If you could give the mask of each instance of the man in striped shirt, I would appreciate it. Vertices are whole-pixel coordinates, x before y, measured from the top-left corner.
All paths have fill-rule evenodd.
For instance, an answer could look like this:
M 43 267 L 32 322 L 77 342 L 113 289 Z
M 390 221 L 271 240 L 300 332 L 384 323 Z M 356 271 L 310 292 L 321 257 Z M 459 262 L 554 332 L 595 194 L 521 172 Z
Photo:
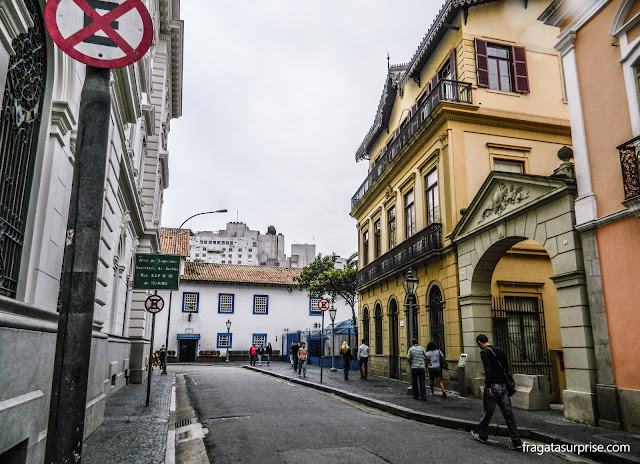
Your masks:
M 417 340 L 413 339 L 413 346 L 408 351 L 407 359 L 410 363 L 411 367 L 412 385 L 412 390 L 414 399 L 418 399 L 418 382 L 420 386 L 420 397 L 423 401 L 427 400 L 425 381 L 425 371 L 427 355 L 425 349 L 419 345 Z

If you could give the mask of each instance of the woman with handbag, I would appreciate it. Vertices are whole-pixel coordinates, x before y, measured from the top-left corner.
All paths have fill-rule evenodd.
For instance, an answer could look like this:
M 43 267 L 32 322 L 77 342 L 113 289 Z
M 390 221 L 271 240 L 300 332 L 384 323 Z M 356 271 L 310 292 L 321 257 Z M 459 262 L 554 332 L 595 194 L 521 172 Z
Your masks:
M 447 398 L 442 379 L 442 369 L 448 369 L 443 353 L 439 350 L 434 342 L 430 342 L 427 346 L 427 356 L 429 360 L 428 370 L 430 383 L 431 396 L 435 396 L 434 389 L 434 380 L 437 380 L 442 391 L 442 398 Z

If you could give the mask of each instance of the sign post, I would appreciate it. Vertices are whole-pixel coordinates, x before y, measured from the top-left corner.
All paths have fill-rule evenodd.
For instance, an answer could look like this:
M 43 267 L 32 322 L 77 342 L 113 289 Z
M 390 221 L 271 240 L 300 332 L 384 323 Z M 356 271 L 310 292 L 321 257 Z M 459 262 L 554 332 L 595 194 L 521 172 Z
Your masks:
M 78 136 L 59 299 L 59 315 L 45 459 L 47 463 L 81 462 L 95 298 L 97 270 L 99 254 L 109 131 L 111 122 L 110 68 L 126 66 L 142 58 L 149 48 L 153 37 L 152 19 L 141 0 L 48 0 L 45 11 L 45 22 L 52 39 L 66 54 L 87 65 L 85 79 L 81 95 L 78 123 Z
M 156 291 L 154 295 L 149 296 L 145 301 L 145 310 L 152 314 L 152 326 L 150 340 L 149 356 L 148 377 L 146 399 L 146 406 L 149 406 L 150 402 L 151 378 L 151 374 L 153 366 L 153 349 L 155 330 L 155 320 L 156 314 L 162 310 L 164 306 L 164 301 L 162 297 L 158 296 Z
M 319 300 L 318 301 L 318 307 L 321 312 L 322 310 L 321 329 L 321 346 L 320 369 L 320 381 L 322 384 L 323 378 L 324 351 L 324 317 L 325 313 L 329 308 L 330 303 L 328 299 L 324 298 Z

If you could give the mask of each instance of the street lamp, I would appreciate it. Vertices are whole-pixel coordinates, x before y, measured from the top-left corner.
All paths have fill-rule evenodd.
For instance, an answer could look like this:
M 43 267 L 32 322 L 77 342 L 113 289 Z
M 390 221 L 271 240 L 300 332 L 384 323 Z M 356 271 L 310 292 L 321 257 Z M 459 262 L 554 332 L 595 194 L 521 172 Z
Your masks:
M 183 226 L 191 219 L 197 216 L 208 214 L 221 213 L 226 213 L 228 209 L 219 209 L 219 210 L 203 212 L 195 214 L 186 219 L 178 228 L 175 232 L 174 236 L 173 251 L 174 256 L 177 251 L 177 244 L 178 236 Z M 171 315 L 172 295 L 173 291 L 170 291 L 168 309 L 167 326 L 165 347 L 168 351 L 169 345 L 169 341 L 170 319 Z M 163 368 L 162 374 L 167 374 L 166 367 L 166 361 Z
M 229 362 L 229 353 L 230 337 L 230 333 L 231 321 L 228 319 L 226 323 L 227 331 L 227 336 L 228 334 L 227 341 L 226 360 L 226 362 Z
M 414 276 L 412 270 L 409 269 L 403 283 L 407 300 L 408 301 L 405 305 L 408 314 L 407 321 L 409 336 L 412 339 L 414 338 L 414 326 L 413 328 L 414 313 L 417 305 L 415 304 L 416 298 L 416 292 L 419 280 Z M 408 346 L 412 346 L 412 340 L 409 339 Z
M 333 299 L 332 298 L 332 303 L 329 312 L 331 320 L 332 330 L 332 336 L 331 359 L 331 371 L 333 372 L 337 371 L 334 364 L 335 337 L 335 324 L 336 310 L 333 303 Z

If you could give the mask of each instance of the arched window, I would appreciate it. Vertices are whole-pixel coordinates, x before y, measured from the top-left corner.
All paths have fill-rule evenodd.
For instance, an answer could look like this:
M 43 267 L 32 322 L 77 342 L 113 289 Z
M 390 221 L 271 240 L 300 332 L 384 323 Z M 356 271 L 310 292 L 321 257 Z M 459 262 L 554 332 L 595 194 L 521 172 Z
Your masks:
M 443 308 L 444 304 L 440 288 L 436 285 L 434 285 L 429 292 L 429 314 L 431 339 L 444 354 L 445 352 L 444 321 L 444 317 Z
M 363 311 L 363 319 L 362 317 L 363 325 L 363 330 L 362 337 L 365 341 L 365 342 L 368 346 L 370 345 L 369 341 L 370 325 L 370 318 L 369 309 L 365 307 Z
M 408 314 L 408 318 L 410 322 L 407 328 L 407 332 L 409 343 L 412 344 L 414 339 L 419 341 L 419 329 L 418 308 L 417 301 L 415 295 L 411 296 L 408 296 L 406 301 Z
M 16 54 L 10 59 L 0 114 L 0 198 L 0 295 L 12 297 L 16 296 L 25 230 L 39 136 L 45 86 L 46 68 L 46 51 L 45 30 L 38 0 L 25 0 L 25 5 L 35 25 L 26 33 L 19 35 L 11 45 Z
M 379 303 L 375 306 L 375 354 L 382 354 L 383 350 L 383 346 L 382 323 L 382 309 Z

